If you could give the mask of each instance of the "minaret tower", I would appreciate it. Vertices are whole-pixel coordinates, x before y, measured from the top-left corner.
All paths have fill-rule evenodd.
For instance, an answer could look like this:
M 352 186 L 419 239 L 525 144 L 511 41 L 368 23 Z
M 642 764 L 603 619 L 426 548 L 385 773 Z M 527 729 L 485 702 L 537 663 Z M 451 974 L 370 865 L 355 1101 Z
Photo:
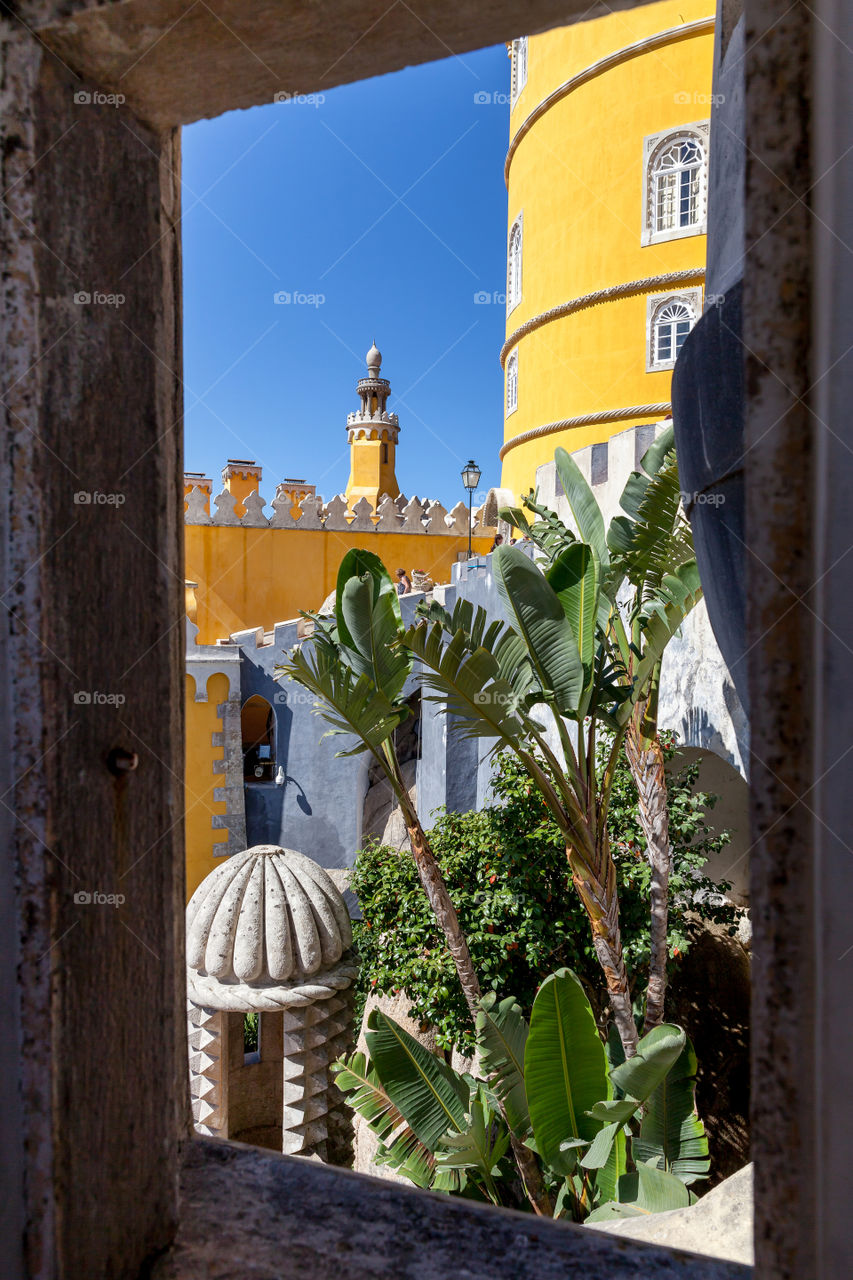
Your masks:
M 346 490 L 347 504 L 351 508 L 365 496 L 376 510 L 383 494 L 395 499 L 400 492 L 395 473 L 395 454 L 399 431 L 397 414 L 388 413 L 386 408 L 390 390 L 389 380 L 379 377 L 382 357 L 374 342 L 367 354 L 367 376 L 358 380 L 357 390 L 361 403 L 359 411 L 348 414 L 347 429 L 351 455 L 351 468 Z

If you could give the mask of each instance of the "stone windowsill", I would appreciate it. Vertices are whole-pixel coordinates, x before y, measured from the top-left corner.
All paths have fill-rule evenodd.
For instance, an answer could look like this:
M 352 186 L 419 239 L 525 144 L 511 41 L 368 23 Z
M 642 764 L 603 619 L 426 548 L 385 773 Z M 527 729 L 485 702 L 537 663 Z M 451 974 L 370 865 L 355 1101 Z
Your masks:
M 568 1225 L 408 1188 L 299 1157 L 288 1157 L 239 1144 L 197 1137 L 185 1148 L 181 1186 L 182 1216 L 175 1245 L 155 1264 L 151 1280 L 246 1280 L 279 1280 L 290 1276 L 305 1280 L 482 1280 L 616 1280 L 749 1280 L 751 1267 L 627 1241 Z

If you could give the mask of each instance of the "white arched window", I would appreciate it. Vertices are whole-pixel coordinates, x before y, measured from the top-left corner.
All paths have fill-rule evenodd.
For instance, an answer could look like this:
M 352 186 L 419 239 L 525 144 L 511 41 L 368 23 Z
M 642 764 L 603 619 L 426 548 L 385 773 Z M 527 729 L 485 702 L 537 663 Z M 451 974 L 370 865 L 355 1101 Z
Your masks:
M 525 36 L 512 41 L 511 54 L 512 61 L 511 84 L 511 110 L 515 104 L 526 83 L 527 77 L 528 46 L 528 38 Z
M 520 214 L 511 227 L 508 241 L 506 306 L 508 315 L 518 305 L 521 300 L 522 266 L 523 226 L 523 215 Z
M 648 327 L 648 347 L 647 370 L 672 368 L 687 336 L 695 323 L 701 308 L 700 290 L 683 294 L 649 298 Z
M 517 409 L 518 399 L 518 356 L 517 351 L 513 351 L 506 362 L 506 417 Z
M 706 221 L 707 161 L 707 127 L 700 124 L 667 134 L 655 135 L 646 139 L 646 162 L 644 180 L 644 243 L 704 233 Z

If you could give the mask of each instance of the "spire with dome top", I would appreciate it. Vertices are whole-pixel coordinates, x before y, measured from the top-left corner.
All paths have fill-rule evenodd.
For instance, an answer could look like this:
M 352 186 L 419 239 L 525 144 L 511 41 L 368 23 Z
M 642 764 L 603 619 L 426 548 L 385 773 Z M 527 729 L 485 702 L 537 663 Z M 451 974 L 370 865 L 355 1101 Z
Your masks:
M 395 473 L 395 452 L 399 431 L 398 415 L 387 412 L 387 404 L 390 393 L 390 381 L 380 376 L 382 355 L 374 340 L 366 355 L 367 375 L 359 379 L 356 390 L 361 402 L 360 410 L 348 415 L 348 438 L 351 448 L 351 471 L 346 490 L 347 503 L 352 509 L 361 498 L 367 498 L 375 511 L 384 495 L 396 498 L 400 492 Z
M 369 377 L 378 378 L 381 366 L 382 356 L 375 343 L 375 338 L 371 347 L 366 356 L 366 361 Z

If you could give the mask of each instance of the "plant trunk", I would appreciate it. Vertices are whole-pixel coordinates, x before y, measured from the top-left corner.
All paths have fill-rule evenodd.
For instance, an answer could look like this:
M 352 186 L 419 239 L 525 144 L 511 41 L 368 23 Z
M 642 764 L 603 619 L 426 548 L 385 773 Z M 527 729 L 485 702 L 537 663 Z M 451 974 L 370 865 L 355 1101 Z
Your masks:
M 651 870 L 650 897 L 650 962 L 646 998 L 644 1031 L 647 1032 L 664 1021 L 666 982 L 669 880 L 672 866 L 667 803 L 667 788 L 663 753 L 658 736 L 648 738 L 641 735 L 636 724 L 632 723 L 626 736 L 626 753 L 638 794 L 639 815 L 647 846 L 647 855 Z
M 481 989 L 459 921 L 440 868 L 419 822 L 413 813 L 404 813 L 414 859 L 420 880 L 454 962 L 468 1007 L 475 1025 L 481 997 Z M 509 1131 L 516 1164 L 529 1202 L 537 1214 L 550 1217 L 553 1211 L 535 1155 Z M 501 1104 L 501 1112 L 509 1130 L 507 1118 Z
M 515 1136 L 507 1124 L 510 1135 L 510 1140 L 517 1167 L 529 1202 L 537 1215 L 553 1218 L 553 1206 L 544 1183 L 536 1156 L 522 1141 Z
M 414 859 L 420 880 L 454 963 L 472 1019 L 475 1023 L 481 997 L 481 988 L 471 959 L 466 940 L 459 924 L 457 913 L 450 897 L 439 866 L 419 822 L 407 826 Z
M 595 952 L 605 976 L 613 1016 L 627 1059 L 635 1055 L 638 1037 L 623 954 L 619 917 L 615 867 L 609 849 L 605 848 L 599 864 L 605 867 L 605 885 L 589 880 L 584 880 L 573 870 L 573 883 L 590 919 Z

